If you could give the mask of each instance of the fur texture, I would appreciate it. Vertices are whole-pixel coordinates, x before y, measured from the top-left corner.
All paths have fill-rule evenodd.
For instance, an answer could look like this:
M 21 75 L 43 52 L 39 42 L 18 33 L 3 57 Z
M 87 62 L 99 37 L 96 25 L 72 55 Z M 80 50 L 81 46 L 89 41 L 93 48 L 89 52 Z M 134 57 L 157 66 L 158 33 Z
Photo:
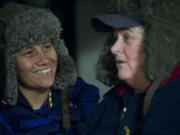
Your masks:
M 8 103 L 12 105 L 16 103 L 17 99 L 17 94 L 18 84 L 16 76 L 16 69 L 14 61 L 14 54 L 17 50 L 30 45 L 39 44 L 47 41 L 51 41 L 56 51 L 58 58 L 58 67 L 55 78 L 55 81 L 52 87 L 58 90 L 62 90 L 66 89 L 69 85 L 73 85 L 76 79 L 76 72 L 74 64 L 73 59 L 69 56 L 67 48 L 66 48 L 62 39 L 60 39 L 62 30 L 61 25 L 57 17 L 49 10 L 45 9 L 32 8 L 27 11 L 15 17 L 8 27 L 7 28 L 5 32 L 5 38 L 8 44 L 8 48 L 6 54 L 7 64 L 6 62 L 7 74 L 7 83 L 8 83 L 7 87 L 6 96 Z
M 5 43 L 6 45 L 4 38 L 4 32 L 6 27 L 11 21 L 14 17 L 14 16 L 26 11 L 27 10 L 31 7 L 28 6 L 23 4 L 16 4 L 16 3 L 12 1 L 12 2 L 7 3 L 4 7 L 0 9 L 0 46 L 6 47 L 4 46 L 6 46 Z
M 139 22 L 144 26 L 146 35 L 145 36 L 144 46 L 144 50 L 146 54 L 145 65 L 144 70 L 148 79 L 153 82 L 152 89 L 156 89 L 159 85 L 160 82 L 168 76 L 169 76 L 176 64 L 180 63 L 180 44 L 179 46 L 180 40 L 180 10 L 180 1 L 176 0 L 171 1 L 167 0 L 110 0 L 107 8 L 108 12 L 113 13 L 120 13 L 133 19 Z M 111 33 L 106 42 L 105 41 L 104 47 L 100 54 L 99 60 L 96 66 L 96 73 L 97 79 L 106 85 L 113 86 L 121 83 L 116 76 L 117 76 L 116 72 L 116 68 L 113 57 L 109 50 L 111 46 L 114 41 L 112 34 Z

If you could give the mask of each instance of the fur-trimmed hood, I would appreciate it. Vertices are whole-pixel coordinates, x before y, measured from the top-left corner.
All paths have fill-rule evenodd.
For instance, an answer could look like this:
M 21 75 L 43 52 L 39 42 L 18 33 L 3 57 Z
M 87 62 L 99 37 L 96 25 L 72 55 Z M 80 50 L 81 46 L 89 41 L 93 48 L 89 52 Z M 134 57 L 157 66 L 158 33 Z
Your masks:
M 16 76 L 16 70 L 14 58 L 14 54 L 17 50 L 22 48 L 26 46 L 43 43 L 44 42 L 51 41 L 56 51 L 58 59 L 58 66 L 55 78 L 55 81 L 52 87 L 57 90 L 62 90 L 67 89 L 68 86 L 74 84 L 76 79 L 76 72 L 74 63 L 72 58 L 69 56 L 67 48 L 65 46 L 64 42 L 61 38 L 61 34 L 62 30 L 61 25 L 58 19 L 51 11 L 47 9 L 32 8 L 27 11 L 21 14 L 16 16 L 11 22 L 9 26 L 7 26 L 5 33 L 5 38 L 7 42 L 8 45 L 6 53 L 6 60 L 7 78 L 6 99 L 8 103 L 12 105 L 16 103 L 17 99 L 18 82 Z
M 140 23 L 145 27 L 145 32 L 144 51 L 146 55 L 144 67 L 144 71 L 147 77 L 152 83 L 145 96 L 143 104 L 143 111 L 144 115 L 145 115 L 151 102 L 153 96 L 155 92 L 158 88 L 161 82 L 167 78 L 172 72 L 176 65 L 180 63 L 180 20 L 180 1 L 178 0 L 119 0 L 112 0 L 107 4 L 109 13 L 119 13 L 132 19 Z M 111 32 L 108 38 L 100 55 L 100 59 L 98 61 L 96 68 L 96 75 L 98 80 L 107 85 L 112 86 L 125 84 L 117 78 L 117 71 L 114 59 L 110 51 L 111 46 L 113 45 L 114 39 Z
M 144 70 L 148 79 L 153 82 L 154 87 L 158 88 L 157 87 L 162 80 L 169 76 L 173 69 L 180 61 L 180 44 L 179 46 L 180 40 L 180 10 L 180 2 L 177 0 L 170 1 L 168 0 L 111 0 L 107 5 L 107 9 L 108 13 L 119 13 L 130 18 L 135 20 L 143 25 L 145 29 L 145 33 L 144 50 L 146 55 L 145 64 Z M 117 77 L 117 70 L 115 64 L 114 58 L 110 51 L 110 49 L 114 41 L 112 33 L 110 33 L 104 45 L 104 47 L 100 54 L 98 62 L 96 66 L 96 75 L 97 79 L 104 83 L 106 85 L 111 86 L 118 85 L 122 83 Z

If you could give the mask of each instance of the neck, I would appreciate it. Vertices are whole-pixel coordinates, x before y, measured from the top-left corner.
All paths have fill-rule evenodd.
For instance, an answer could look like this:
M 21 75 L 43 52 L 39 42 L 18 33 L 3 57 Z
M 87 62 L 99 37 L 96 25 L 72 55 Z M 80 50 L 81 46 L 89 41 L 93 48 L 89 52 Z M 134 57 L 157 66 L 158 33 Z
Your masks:
M 20 85 L 20 90 L 31 106 L 33 110 L 37 110 L 41 107 L 44 102 L 48 97 L 48 93 L 49 91 L 48 87 L 47 89 L 32 89 L 26 88 Z
M 151 82 L 148 80 L 147 79 L 144 75 L 139 76 L 141 75 L 139 75 L 136 79 L 132 79 L 127 81 L 126 83 L 134 89 L 135 93 L 141 93 L 145 92 L 145 89 L 151 85 Z
M 149 88 L 150 84 L 151 86 L 151 82 L 149 81 L 145 81 L 143 82 L 142 82 L 138 84 L 135 86 L 134 85 L 134 89 L 135 93 L 141 93 L 146 92 L 146 89 Z

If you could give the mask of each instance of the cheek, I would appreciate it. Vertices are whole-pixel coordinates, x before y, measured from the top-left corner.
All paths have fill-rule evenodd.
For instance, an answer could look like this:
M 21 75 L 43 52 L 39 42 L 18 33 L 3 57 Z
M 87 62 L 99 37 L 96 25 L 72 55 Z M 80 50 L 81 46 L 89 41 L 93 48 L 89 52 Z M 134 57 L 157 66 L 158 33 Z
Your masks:
M 129 58 L 130 62 L 134 68 L 142 68 L 144 64 L 144 61 L 145 57 L 144 52 L 142 46 L 137 46 L 133 48 L 129 51 Z
M 140 64 L 143 65 L 144 65 L 145 55 L 143 47 L 142 46 L 138 49 L 138 53 L 137 58 L 138 59 Z
M 57 58 L 58 60 L 57 55 L 57 54 L 55 50 L 53 49 L 50 55 L 51 60 L 55 63 L 57 63 Z
M 29 72 L 32 68 L 32 65 L 34 65 L 30 62 L 25 61 L 21 60 L 23 61 L 16 61 L 15 65 L 16 63 L 16 71 L 18 76 L 20 76 L 24 75 Z
M 53 64 L 55 64 L 57 66 L 58 59 L 56 54 L 52 56 L 52 60 Z
M 137 70 L 140 70 L 138 71 L 144 72 L 144 65 L 145 55 L 144 54 L 143 49 L 139 49 L 136 59 L 136 66 Z
M 55 51 L 54 51 L 50 53 L 48 59 L 49 57 L 49 61 L 50 63 L 49 64 L 53 67 L 53 71 L 55 75 L 56 73 L 58 62 L 58 60 L 57 55 Z
M 57 64 L 57 58 L 58 60 L 56 52 L 54 56 L 54 60 Z

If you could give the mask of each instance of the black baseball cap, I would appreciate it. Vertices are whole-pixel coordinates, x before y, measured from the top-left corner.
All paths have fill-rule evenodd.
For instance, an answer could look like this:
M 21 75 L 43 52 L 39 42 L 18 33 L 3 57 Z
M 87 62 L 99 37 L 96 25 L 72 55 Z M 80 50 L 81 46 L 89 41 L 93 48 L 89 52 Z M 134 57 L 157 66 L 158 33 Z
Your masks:
M 112 13 L 114 14 L 105 14 L 93 17 L 91 22 L 93 27 L 96 31 L 102 32 L 106 32 L 113 31 L 113 28 L 129 28 L 139 26 L 141 26 L 141 24 L 127 17 L 117 13 Z

